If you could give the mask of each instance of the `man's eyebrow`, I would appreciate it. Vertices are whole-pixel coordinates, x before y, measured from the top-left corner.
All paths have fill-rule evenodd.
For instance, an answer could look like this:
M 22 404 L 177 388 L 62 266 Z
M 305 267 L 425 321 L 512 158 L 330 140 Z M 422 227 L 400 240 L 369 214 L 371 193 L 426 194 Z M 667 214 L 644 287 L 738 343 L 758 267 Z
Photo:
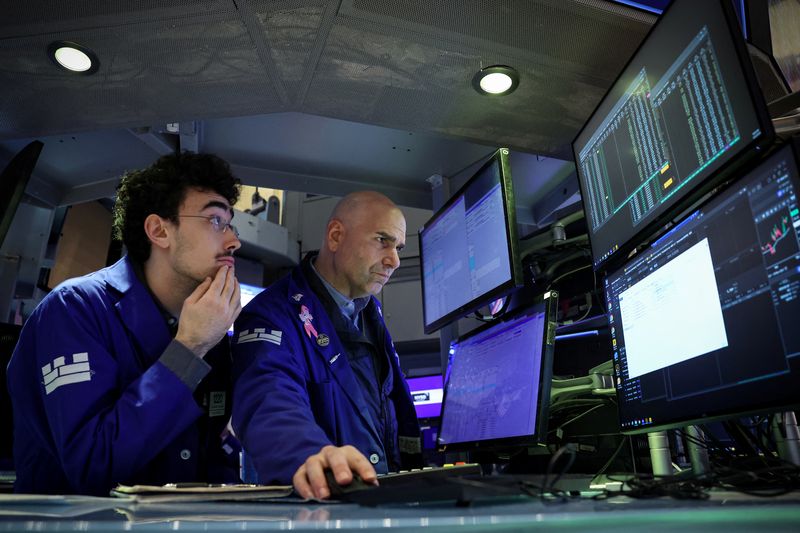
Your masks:
M 205 211 L 206 209 L 213 208 L 218 208 L 222 209 L 231 214 L 232 218 L 234 214 L 233 208 L 227 204 L 224 203 L 217 200 L 211 200 L 204 205 L 201 211 Z
M 399 240 L 397 238 L 385 232 L 379 231 L 376 234 L 383 238 L 393 243 L 395 243 Z M 405 245 L 405 243 L 401 243 L 398 247 L 403 248 Z

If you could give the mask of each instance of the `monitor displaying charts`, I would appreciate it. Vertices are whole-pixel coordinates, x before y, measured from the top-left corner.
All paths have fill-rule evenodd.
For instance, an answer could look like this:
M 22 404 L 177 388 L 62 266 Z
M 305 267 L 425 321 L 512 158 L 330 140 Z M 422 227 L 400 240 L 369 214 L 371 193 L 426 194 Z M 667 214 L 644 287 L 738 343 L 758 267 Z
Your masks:
M 613 349 L 620 420 L 623 432 L 639 432 L 685 425 L 689 423 L 770 410 L 800 404 L 800 239 L 800 217 L 798 160 L 795 148 L 787 144 L 733 183 L 604 280 Z

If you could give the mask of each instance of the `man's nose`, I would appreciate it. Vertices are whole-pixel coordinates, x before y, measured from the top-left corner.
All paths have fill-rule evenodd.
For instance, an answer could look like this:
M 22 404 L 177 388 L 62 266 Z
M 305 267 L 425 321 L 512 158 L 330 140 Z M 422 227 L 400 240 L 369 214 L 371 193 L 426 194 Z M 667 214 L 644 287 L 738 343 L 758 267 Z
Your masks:
M 399 252 L 393 247 L 390 252 L 386 256 L 384 260 L 384 265 L 393 269 L 393 270 L 398 268 L 400 263 Z
M 225 249 L 231 252 L 234 252 L 240 248 L 241 248 L 241 242 L 233 231 L 227 231 L 223 234 L 225 234 L 227 238 L 225 246 Z

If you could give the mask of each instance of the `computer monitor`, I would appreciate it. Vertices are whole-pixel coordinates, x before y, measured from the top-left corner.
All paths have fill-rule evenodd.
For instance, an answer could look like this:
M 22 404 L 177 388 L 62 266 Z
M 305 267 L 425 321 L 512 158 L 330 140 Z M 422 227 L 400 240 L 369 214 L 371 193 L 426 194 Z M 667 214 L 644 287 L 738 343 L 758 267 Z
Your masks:
M 464 449 L 468 450 L 491 449 L 536 444 L 545 440 L 552 373 L 552 357 L 555 327 L 556 292 L 550 292 L 522 313 L 506 320 L 491 323 L 463 337 L 452 345 L 446 383 L 438 445 L 443 451 Z
M 688 216 L 667 233 L 604 280 L 608 306 L 620 421 L 622 432 L 637 433 L 770 410 L 800 404 L 800 242 L 797 237 L 800 224 L 798 153 L 795 146 L 785 145 Z
M 406 379 L 418 419 L 424 419 L 437 418 L 441 415 L 441 410 L 443 394 L 443 378 L 441 374 L 435 375 L 412 377 Z
M 498 150 L 448 201 L 419 231 L 422 278 L 424 331 L 428 334 L 522 284 L 520 260 L 517 251 L 518 244 L 513 189 L 508 158 L 508 149 Z
M 240 293 L 241 307 L 244 308 L 248 303 L 265 289 L 264 287 L 242 283 L 240 281 Z M 233 324 L 228 331 L 229 336 L 233 335 Z
M 723 179 L 725 174 L 772 141 L 774 131 L 730 0 L 710 0 L 706 1 L 674 0 L 648 34 L 574 141 L 573 147 L 595 268 L 618 266 L 625 254 L 658 229 L 665 219 L 672 217 Z M 607 262 L 613 257 L 616 265 Z
M 27 185 L 43 147 L 43 143 L 39 141 L 33 141 L 24 147 L 7 165 L 0 175 L 0 247 L 3 242 L 10 227 L 19 204 L 23 197 Z

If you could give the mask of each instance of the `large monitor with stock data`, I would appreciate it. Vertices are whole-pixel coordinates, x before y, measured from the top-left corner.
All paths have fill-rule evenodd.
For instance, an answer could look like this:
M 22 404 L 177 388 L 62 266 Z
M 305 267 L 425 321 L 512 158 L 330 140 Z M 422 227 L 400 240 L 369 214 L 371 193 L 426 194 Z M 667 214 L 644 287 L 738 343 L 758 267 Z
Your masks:
M 613 259 L 617 261 L 686 205 L 699 197 L 738 165 L 770 143 L 773 136 L 773 128 L 747 52 L 738 21 L 729 0 L 675 0 L 663 13 L 572 143 L 589 232 L 594 268 L 599 269 Z

